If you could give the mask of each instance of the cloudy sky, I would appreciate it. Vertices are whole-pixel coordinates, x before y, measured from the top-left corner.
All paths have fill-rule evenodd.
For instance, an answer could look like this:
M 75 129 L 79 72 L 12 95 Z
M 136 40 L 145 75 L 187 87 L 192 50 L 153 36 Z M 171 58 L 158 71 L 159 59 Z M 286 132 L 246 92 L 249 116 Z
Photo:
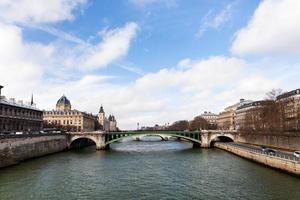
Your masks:
M 71 100 L 73 108 L 96 114 L 102 103 L 107 114 L 114 113 L 121 129 L 135 128 L 138 121 L 142 125 L 147 125 L 171 123 L 179 119 L 189 119 L 205 111 L 220 112 L 225 106 L 235 103 L 241 98 L 257 100 L 263 98 L 265 93 L 273 88 L 288 90 L 299 88 L 300 66 L 300 0 L 294 0 L 126 0 L 50 0 L 46 1 L 36 0 L 0 0 L 0 84 L 5 86 L 2 94 L 18 99 L 29 100 L 32 93 L 39 108 L 48 110 L 54 108 L 57 100 L 64 94 Z

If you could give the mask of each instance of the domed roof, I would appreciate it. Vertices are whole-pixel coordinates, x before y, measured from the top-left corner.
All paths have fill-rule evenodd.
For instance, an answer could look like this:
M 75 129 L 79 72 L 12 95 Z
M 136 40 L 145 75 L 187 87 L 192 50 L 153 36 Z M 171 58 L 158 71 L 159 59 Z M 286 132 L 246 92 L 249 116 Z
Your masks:
M 70 102 L 65 95 L 63 95 L 57 102 L 57 106 L 58 104 L 71 105 L 71 103 Z

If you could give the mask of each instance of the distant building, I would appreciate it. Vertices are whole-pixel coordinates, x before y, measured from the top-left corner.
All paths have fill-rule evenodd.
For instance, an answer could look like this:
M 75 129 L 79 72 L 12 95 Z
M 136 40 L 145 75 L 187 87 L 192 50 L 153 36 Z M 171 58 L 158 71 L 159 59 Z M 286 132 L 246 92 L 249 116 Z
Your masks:
M 156 131 L 167 130 L 168 126 L 166 125 L 168 124 L 162 125 L 155 124 L 155 125 L 151 127 L 149 126 L 143 126 L 139 129 L 141 130 L 154 131 L 155 130 Z
M 71 104 L 70 102 L 64 94 L 57 102 L 56 107 L 56 109 L 51 111 L 44 111 L 43 115 L 43 119 L 45 127 L 55 127 L 64 129 L 64 130 L 77 132 L 86 131 L 94 131 L 95 129 L 95 117 L 91 114 L 90 114 L 76 110 L 72 110 L 71 108 Z
M 114 115 L 109 115 L 108 119 L 105 115 L 105 113 L 102 105 L 101 105 L 98 115 L 98 121 L 102 130 L 107 131 L 117 131 L 117 123 L 116 119 Z
M 205 111 L 204 113 L 200 115 L 202 118 L 203 118 L 207 121 L 210 128 L 217 127 L 217 114 L 216 114 L 209 112 Z
M 287 131 L 296 130 L 300 130 L 300 89 L 296 89 L 278 96 L 277 95 L 276 101 L 277 105 L 281 107 L 283 112 L 282 120 L 281 125 L 284 131 L 285 130 L 289 130 Z
M 217 123 L 218 129 L 227 130 L 236 130 L 236 111 L 238 107 L 248 103 L 249 103 L 253 102 L 250 100 L 240 99 L 240 102 L 237 103 L 233 105 L 229 106 L 224 109 L 224 111 L 220 112 L 217 118 Z
M 23 103 L 23 101 L 17 101 L 16 102 L 14 98 L 7 99 L 5 96 L 1 96 L 1 90 L 4 86 L 0 86 L 0 133 L 24 132 L 29 132 L 27 133 L 39 131 L 41 130 L 43 126 L 42 119 L 42 111 L 36 108 L 36 106 L 33 101 L 33 97 L 31 98 L 31 102 Z
M 263 110 L 262 107 L 269 104 L 271 104 L 275 101 L 269 100 L 263 100 L 259 101 L 256 101 L 244 104 L 236 108 L 236 120 L 235 118 L 236 125 L 236 129 L 239 130 L 249 129 L 254 130 L 258 127 L 262 126 L 263 124 L 261 121 L 261 114 Z

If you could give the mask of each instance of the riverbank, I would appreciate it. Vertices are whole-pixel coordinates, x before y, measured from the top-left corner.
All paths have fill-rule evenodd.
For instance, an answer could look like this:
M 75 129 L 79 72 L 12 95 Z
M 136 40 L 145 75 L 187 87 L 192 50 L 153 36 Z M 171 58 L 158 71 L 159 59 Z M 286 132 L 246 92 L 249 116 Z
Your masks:
M 25 160 L 29 159 L 43 156 L 63 151 L 63 150 L 67 149 L 67 140 L 66 135 L 62 134 L 49 134 L 47 135 L 9 135 L 0 137 L 0 168 L 9 166 L 17 164 Z
M 285 158 L 283 157 L 267 155 L 268 154 L 264 154 L 259 150 L 253 149 L 253 150 L 241 148 L 233 145 L 229 143 L 215 143 L 214 146 L 218 148 L 232 153 L 239 156 L 253 161 L 273 168 L 281 170 L 294 175 L 300 176 L 300 164 L 299 160 L 295 158 L 294 160 Z

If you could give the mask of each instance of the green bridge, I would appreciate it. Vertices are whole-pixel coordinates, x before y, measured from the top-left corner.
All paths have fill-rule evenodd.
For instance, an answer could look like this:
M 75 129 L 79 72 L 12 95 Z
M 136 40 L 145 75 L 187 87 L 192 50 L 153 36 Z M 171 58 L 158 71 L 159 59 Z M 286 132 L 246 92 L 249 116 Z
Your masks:
M 84 139 L 92 140 L 96 145 L 96 149 L 99 150 L 104 149 L 108 149 L 109 145 L 115 142 L 123 141 L 123 139 L 130 138 L 138 139 L 145 136 L 157 136 L 162 138 L 162 140 L 166 140 L 170 138 L 175 138 L 185 140 L 193 143 L 194 147 L 198 147 L 209 148 L 212 142 L 216 140 L 223 140 L 234 141 L 235 139 L 236 131 L 209 130 L 202 131 L 137 131 L 115 132 L 98 132 L 68 133 L 68 146 L 71 147 L 73 142 Z
M 126 138 L 131 138 L 133 137 L 138 138 L 148 136 L 157 136 L 161 138 L 163 139 L 161 140 L 166 140 L 171 137 L 176 138 L 181 138 L 192 142 L 195 143 L 201 144 L 201 132 L 197 131 L 198 132 L 193 132 L 173 131 L 129 131 L 127 132 L 109 132 L 105 134 L 105 144 L 109 144 L 122 140 Z

